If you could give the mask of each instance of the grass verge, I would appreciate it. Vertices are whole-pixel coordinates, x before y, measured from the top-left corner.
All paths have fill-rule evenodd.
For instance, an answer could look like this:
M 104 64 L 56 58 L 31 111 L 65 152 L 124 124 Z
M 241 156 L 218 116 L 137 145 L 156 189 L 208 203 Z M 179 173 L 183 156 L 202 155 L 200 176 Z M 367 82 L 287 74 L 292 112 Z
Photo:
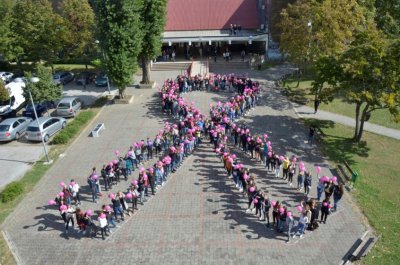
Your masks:
M 308 98 L 307 106 L 314 108 L 314 95 L 310 93 L 311 84 L 313 80 L 311 79 L 305 79 L 301 80 L 299 85 L 300 86 L 296 87 L 297 83 L 297 79 L 292 78 L 286 80 L 284 85 L 288 88 L 289 93 L 288 98 L 293 101 L 298 102 L 306 102 Z M 355 105 L 351 103 L 346 102 L 345 98 L 337 97 L 332 101 L 328 104 L 320 103 L 319 109 L 353 118 L 355 118 Z M 379 110 L 373 111 L 369 122 L 386 127 L 400 130 L 400 124 L 392 120 L 391 115 L 388 110 L 381 109 Z
M 400 141 L 390 138 L 366 132 L 364 133 L 363 140 L 360 144 L 353 143 L 350 138 L 353 136 L 353 128 L 334 123 L 330 121 L 323 121 L 307 119 L 306 124 L 314 123 L 318 125 L 326 135 L 322 141 L 322 146 L 324 153 L 333 164 L 342 163 L 346 159 L 351 166 L 360 172 L 360 176 L 355 184 L 355 189 L 352 193 L 369 222 L 381 237 L 375 246 L 363 261 L 363 264 L 397 264 L 400 257 L 400 213 L 398 206 L 400 202 L 399 183 L 397 179 L 399 171 L 397 167 L 398 159 L 398 151 L 400 148 Z
M 45 160 L 42 158 L 41 160 L 36 162 L 33 166 L 18 182 L 22 184 L 23 190 L 22 194 L 16 196 L 14 200 L 6 202 L 5 203 L 0 201 L 0 224 L 2 224 L 7 217 L 13 210 L 22 200 L 25 196 L 25 195 L 32 191 L 37 182 L 42 178 L 51 167 L 52 165 L 44 164 Z M 83 130 L 86 126 L 95 116 L 99 112 L 101 108 L 107 101 L 107 97 L 103 97 L 98 99 L 90 109 L 84 112 L 89 112 L 92 114 L 84 114 L 85 116 L 84 122 L 80 121 L 78 122 L 80 125 L 79 129 L 69 140 L 76 138 L 79 132 Z M 4 239 L 0 233 L 0 264 L 16 264 L 16 263 Z M 51 148 L 49 153 L 50 159 L 56 162 L 60 154 L 66 150 L 68 146 L 64 144 L 60 145 L 55 145 Z M 75 120 L 71 122 L 72 124 Z

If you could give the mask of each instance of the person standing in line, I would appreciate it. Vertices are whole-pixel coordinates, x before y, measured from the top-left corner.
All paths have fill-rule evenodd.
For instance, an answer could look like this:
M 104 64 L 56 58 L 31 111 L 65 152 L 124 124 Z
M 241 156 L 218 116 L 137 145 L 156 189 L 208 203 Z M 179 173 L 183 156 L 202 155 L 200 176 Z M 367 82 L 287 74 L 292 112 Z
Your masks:
M 309 129 L 308 140 L 308 144 L 312 145 L 313 143 L 314 137 L 315 135 L 315 131 L 316 129 L 314 125 L 311 125 Z
M 292 215 L 292 212 L 288 211 L 286 215 L 286 221 L 287 233 L 288 237 L 287 242 L 290 242 L 290 239 L 292 235 L 292 231 L 294 227 L 295 223 L 294 219 Z
M 339 184 L 334 186 L 333 198 L 334 202 L 333 210 L 336 211 L 337 209 L 338 204 L 342 197 L 344 192 L 343 184 Z

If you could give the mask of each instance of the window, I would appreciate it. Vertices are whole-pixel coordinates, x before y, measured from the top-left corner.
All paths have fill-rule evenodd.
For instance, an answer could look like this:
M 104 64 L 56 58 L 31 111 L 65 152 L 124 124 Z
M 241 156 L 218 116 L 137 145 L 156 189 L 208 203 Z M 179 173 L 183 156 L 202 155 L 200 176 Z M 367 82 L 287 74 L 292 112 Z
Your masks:
M 52 124 L 51 121 L 52 120 L 50 120 L 46 121 L 43 125 L 43 130 L 44 130 Z
M 22 124 L 28 120 L 22 119 L 18 119 L 18 121 L 21 125 Z
M 19 124 L 18 120 L 17 122 L 16 120 L 13 124 L 12 128 L 16 128 Z

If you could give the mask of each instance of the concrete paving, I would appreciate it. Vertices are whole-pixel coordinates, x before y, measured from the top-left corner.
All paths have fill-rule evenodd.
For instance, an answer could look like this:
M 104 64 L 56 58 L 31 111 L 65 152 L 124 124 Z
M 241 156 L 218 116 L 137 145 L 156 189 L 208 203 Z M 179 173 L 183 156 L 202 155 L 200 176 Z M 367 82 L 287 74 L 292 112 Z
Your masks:
M 319 119 L 322 120 L 328 120 L 348 126 L 355 128 L 355 119 L 345 116 L 325 111 L 319 109 L 317 113 L 314 113 L 314 109 L 307 106 L 301 105 L 294 103 L 294 108 L 299 117 Z M 376 134 L 381 135 L 400 140 L 400 130 L 390 128 L 367 122 L 365 122 L 364 127 L 365 131 L 371 132 Z
M 284 236 L 266 228 L 254 215 L 245 213 L 246 203 L 226 176 L 219 160 L 206 143 L 190 157 L 185 160 L 183 166 L 167 180 L 167 184 L 134 215 L 121 224 L 107 240 L 83 238 L 74 230 L 67 239 L 63 234 L 63 223 L 57 209 L 47 206 L 47 201 L 53 198 L 59 190 L 58 183 L 73 178 L 82 186 L 83 210 L 89 209 L 98 210 L 103 203 L 110 203 L 104 195 L 97 204 L 92 203 L 88 191 L 86 179 L 94 165 L 98 167 L 114 158 L 113 151 L 117 149 L 124 153 L 133 142 L 154 136 L 168 118 L 161 114 L 159 99 L 153 90 L 131 89 L 127 92 L 135 96 L 134 103 L 127 105 L 106 105 L 100 114 L 69 147 L 62 158 L 58 160 L 1 226 L 20 264 L 162 264 L 259 264 L 264 261 L 273 264 L 338 264 L 356 240 L 366 229 L 362 222 L 362 217 L 346 194 L 342 200 L 340 210 L 329 217 L 326 225 L 321 225 L 320 229 L 287 245 L 284 241 Z M 243 120 L 254 132 L 269 133 L 274 148 L 280 153 L 295 154 L 311 169 L 317 165 L 322 166 L 324 175 L 329 173 L 329 166 L 317 148 L 305 144 L 306 130 L 297 119 L 296 115 L 288 102 L 271 88 L 266 88 L 259 106 Z M 257 176 L 258 186 L 267 189 L 273 200 L 282 200 L 291 210 L 304 196 L 279 179 L 275 179 L 266 173 L 264 167 L 237 151 L 239 157 Z M 231 95 L 200 92 L 186 94 L 189 101 L 193 101 L 207 114 L 209 103 L 225 99 Z M 92 127 L 99 122 L 104 122 L 106 128 L 97 139 L 89 137 Z M 128 182 L 122 181 L 113 191 L 126 190 L 133 177 Z M 167 73 L 158 73 L 153 79 L 161 83 Z M 311 196 L 315 195 L 314 182 Z M 173 78 L 177 73 L 170 73 Z

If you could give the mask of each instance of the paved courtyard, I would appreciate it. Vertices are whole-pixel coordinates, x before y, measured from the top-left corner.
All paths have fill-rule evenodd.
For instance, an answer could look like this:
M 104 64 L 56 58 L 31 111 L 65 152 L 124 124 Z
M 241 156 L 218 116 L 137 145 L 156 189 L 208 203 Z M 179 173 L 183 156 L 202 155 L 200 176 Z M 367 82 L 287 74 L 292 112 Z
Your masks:
M 58 160 L 3 224 L 2 228 L 20 264 L 212 264 L 259 264 L 263 262 L 270 264 L 339 264 L 350 248 L 366 229 L 362 223 L 362 216 L 345 194 L 338 212 L 329 216 L 327 223 L 312 233 L 308 232 L 305 237 L 286 244 L 284 236 L 265 226 L 253 214 L 245 213 L 246 201 L 227 178 L 221 163 L 206 142 L 194 154 L 185 160 L 183 166 L 167 180 L 167 184 L 132 216 L 126 219 L 107 240 L 83 238 L 75 231 L 70 233 L 68 238 L 63 235 L 63 223 L 57 209 L 47 206 L 47 201 L 53 198 L 59 190 L 58 183 L 73 178 L 82 186 L 83 210 L 90 209 L 96 210 L 110 200 L 104 196 L 97 205 L 90 201 L 86 180 L 93 165 L 100 169 L 102 164 L 115 158 L 113 151 L 117 149 L 124 153 L 132 143 L 155 135 L 167 119 L 160 111 L 160 103 L 153 90 L 142 90 L 132 89 L 128 92 L 135 95 L 135 101 L 129 105 L 106 105 L 96 119 L 67 150 L 64 156 Z M 294 154 L 301 158 L 310 169 L 320 164 L 323 174 L 329 174 L 329 166 L 317 148 L 311 148 L 305 143 L 307 131 L 298 120 L 290 104 L 271 88 L 265 87 L 260 105 L 241 121 L 247 124 L 253 132 L 268 133 L 274 147 L 279 153 Z M 266 173 L 264 167 L 237 151 L 238 158 L 257 175 L 257 185 L 269 191 L 271 199 L 283 201 L 295 213 L 295 207 L 302 198 L 302 194 L 296 191 L 280 179 L 276 179 Z M 224 100 L 230 95 L 201 92 L 193 92 L 184 97 L 193 102 L 206 114 L 210 103 Z M 104 122 L 106 128 L 97 139 L 88 137 L 93 126 L 99 122 Z M 122 181 L 113 191 L 126 190 L 133 177 L 128 182 Z M 156 79 L 159 83 L 166 77 L 166 73 L 157 73 Z M 259 73 L 254 76 L 264 83 L 263 76 Z M 316 184 L 314 182 L 311 196 L 315 196 Z M 169 73 L 172 78 L 178 73 Z

